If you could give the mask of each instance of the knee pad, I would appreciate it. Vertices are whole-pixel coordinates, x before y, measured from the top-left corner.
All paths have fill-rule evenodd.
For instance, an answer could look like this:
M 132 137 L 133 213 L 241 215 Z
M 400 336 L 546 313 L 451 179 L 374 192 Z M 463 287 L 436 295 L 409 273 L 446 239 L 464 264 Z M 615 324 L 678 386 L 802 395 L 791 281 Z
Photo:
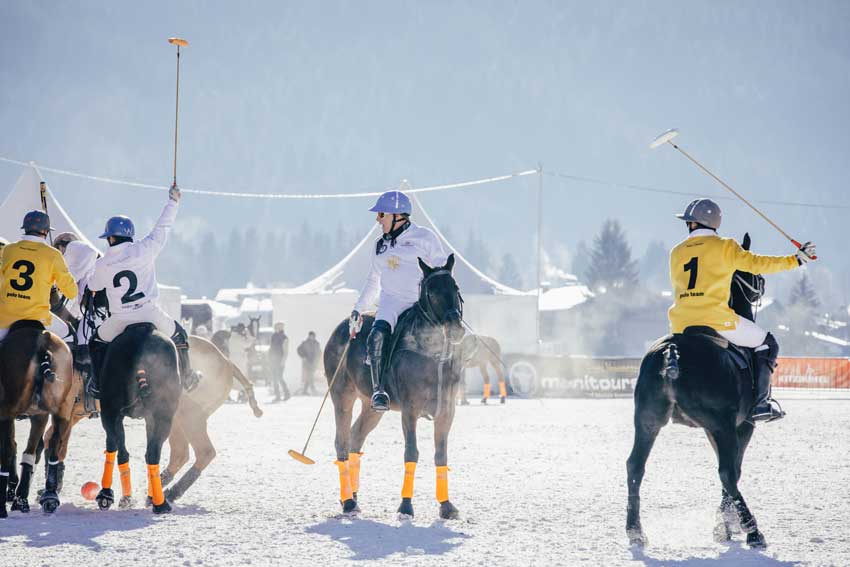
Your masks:
M 188 347 L 188 335 L 185 329 L 175 320 L 175 331 L 171 338 L 175 344 L 179 347 Z
M 379 349 L 385 338 L 391 336 L 391 326 L 386 320 L 376 320 L 374 323 L 367 338 L 367 349 L 370 353 L 374 351 L 376 347 Z
M 757 347 L 756 352 L 759 357 L 765 358 L 774 363 L 778 357 L 779 351 L 779 345 L 772 333 L 767 333 L 764 343 L 759 347 Z

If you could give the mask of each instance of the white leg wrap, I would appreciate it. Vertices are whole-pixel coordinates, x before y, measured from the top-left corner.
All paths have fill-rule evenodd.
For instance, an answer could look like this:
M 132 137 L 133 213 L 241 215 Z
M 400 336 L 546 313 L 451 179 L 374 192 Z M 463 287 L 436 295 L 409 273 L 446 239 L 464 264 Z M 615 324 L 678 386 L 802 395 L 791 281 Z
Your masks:
M 31 466 L 34 466 L 35 462 L 35 456 L 34 454 L 30 454 L 24 453 L 21 460 L 21 464 L 27 464 Z

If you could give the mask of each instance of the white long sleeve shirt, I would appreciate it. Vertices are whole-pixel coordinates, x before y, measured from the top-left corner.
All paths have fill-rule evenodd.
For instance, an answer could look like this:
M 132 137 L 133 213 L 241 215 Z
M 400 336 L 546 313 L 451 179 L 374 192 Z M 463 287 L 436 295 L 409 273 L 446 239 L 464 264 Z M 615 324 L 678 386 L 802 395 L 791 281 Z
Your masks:
M 429 229 L 412 223 L 398 236 L 394 246 L 387 240 L 380 239 L 373 249 L 371 267 L 365 284 L 355 305 L 354 309 L 361 313 L 374 307 L 380 296 L 389 295 L 407 303 L 415 303 L 419 296 L 419 286 L 423 275 L 418 263 L 418 257 L 431 267 L 442 267 L 446 262 L 447 256 L 437 235 Z
M 135 312 L 152 302 L 155 303 L 159 295 L 155 270 L 155 261 L 167 242 L 167 236 L 173 226 L 178 210 L 178 203 L 169 198 L 156 224 L 149 234 L 140 241 L 122 243 L 108 248 L 103 257 L 97 260 L 94 272 L 89 281 L 89 290 L 94 291 L 106 289 L 110 312 L 113 316 Z

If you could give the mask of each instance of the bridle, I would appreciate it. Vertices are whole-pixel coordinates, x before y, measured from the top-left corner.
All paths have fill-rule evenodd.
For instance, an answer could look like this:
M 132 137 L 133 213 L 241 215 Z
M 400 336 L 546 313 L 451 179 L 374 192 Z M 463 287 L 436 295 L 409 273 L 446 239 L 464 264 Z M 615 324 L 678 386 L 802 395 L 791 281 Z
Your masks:
M 417 304 L 419 311 L 428 322 L 436 326 L 443 325 L 456 316 L 459 321 L 463 321 L 463 299 L 458 288 L 457 290 L 457 306 L 450 309 L 445 313 L 442 322 L 437 315 L 434 309 L 431 298 L 431 293 L 429 285 L 434 278 L 448 276 L 454 282 L 451 271 L 447 269 L 438 269 L 425 276 L 420 283 L 420 294 Z

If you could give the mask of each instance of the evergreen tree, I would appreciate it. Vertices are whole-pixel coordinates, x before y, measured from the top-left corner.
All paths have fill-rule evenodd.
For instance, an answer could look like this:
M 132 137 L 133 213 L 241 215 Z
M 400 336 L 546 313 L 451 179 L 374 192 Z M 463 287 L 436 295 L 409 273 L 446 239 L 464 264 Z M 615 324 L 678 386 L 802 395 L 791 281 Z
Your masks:
M 513 255 L 509 253 L 505 253 L 502 258 L 498 279 L 502 283 L 516 289 L 521 289 L 523 284 L 521 276 L 515 259 Z
M 807 274 L 804 271 L 801 276 L 797 281 L 791 291 L 789 301 L 790 306 L 800 305 L 814 310 L 820 306 L 820 302 L 817 297 L 816 292 Z
M 645 252 L 640 262 L 640 272 L 641 278 L 645 285 L 655 291 L 662 290 L 670 288 L 669 273 L 669 252 L 664 243 L 658 240 L 654 240 L 649 243 Z
M 638 276 L 636 262 L 631 259 L 631 251 L 620 223 L 614 219 L 609 219 L 604 222 L 600 233 L 595 237 L 590 256 L 590 265 L 585 274 L 589 285 L 595 291 L 603 292 L 618 289 L 629 291 L 636 287 Z

